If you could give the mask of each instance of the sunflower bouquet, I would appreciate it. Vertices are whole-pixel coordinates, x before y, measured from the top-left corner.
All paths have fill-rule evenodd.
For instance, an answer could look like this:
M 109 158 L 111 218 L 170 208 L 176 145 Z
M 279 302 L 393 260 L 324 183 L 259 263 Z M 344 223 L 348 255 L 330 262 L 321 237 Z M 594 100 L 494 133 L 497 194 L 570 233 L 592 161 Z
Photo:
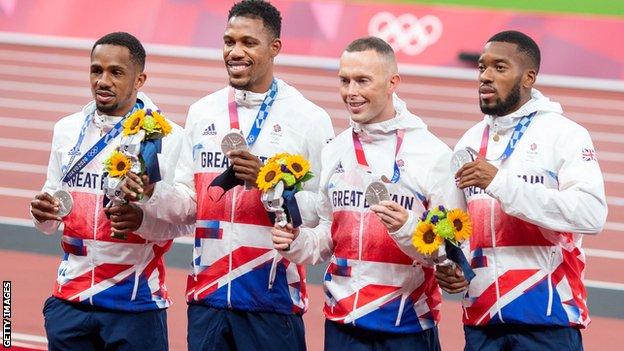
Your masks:
M 289 215 L 294 227 L 301 225 L 301 219 L 294 195 L 298 191 L 302 190 L 302 184 L 313 177 L 314 175 L 310 170 L 310 164 L 303 156 L 286 153 L 280 153 L 268 159 L 264 166 L 260 170 L 256 182 L 258 187 L 262 192 L 262 201 L 265 208 L 269 213 L 275 215 L 275 222 L 282 227 L 288 223 L 288 217 Z
M 469 238 L 472 232 L 472 225 L 469 217 L 467 213 L 459 209 L 447 210 L 442 205 L 434 209 L 425 211 L 422 215 L 411 240 L 418 252 L 424 255 L 431 255 L 441 247 L 445 240 L 458 247 L 464 241 Z
M 466 212 L 459 209 L 447 210 L 443 205 L 438 207 L 424 212 L 421 217 L 412 237 L 412 243 L 418 252 L 426 257 L 431 259 L 434 263 L 443 265 L 452 264 L 458 264 L 469 282 L 474 276 L 474 274 L 460 246 L 466 240 L 472 235 L 472 224 L 469 216 Z
M 299 155 L 292 155 L 288 153 L 280 153 L 268 159 L 264 166 L 260 170 L 257 179 L 257 183 L 258 187 L 261 191 L 265 192 L 274 187 L 282 180 L 285 184 L 285 188 L 290 189 L 294 188 L 299 191 L 302 190 L 302 183 L 310 179 L 314 176 L 310 169 L 310 164 L 305 158 Z
M 160 177 L 157 154 L 161 152 L 161 139 L 171 133 L 172 127 L 159 110 L 145 109 L 138 109 L 122 122 L 122 136 L 120 146 L 116 148 L 103 163 L 105 175 L 104 182 L 105 206 L 126 203 L 121 188 L 129 171 L 139 175 L 147 174 L 151 183 L 159 181 Z M 126 237 L 118 237 L 124 239 Z

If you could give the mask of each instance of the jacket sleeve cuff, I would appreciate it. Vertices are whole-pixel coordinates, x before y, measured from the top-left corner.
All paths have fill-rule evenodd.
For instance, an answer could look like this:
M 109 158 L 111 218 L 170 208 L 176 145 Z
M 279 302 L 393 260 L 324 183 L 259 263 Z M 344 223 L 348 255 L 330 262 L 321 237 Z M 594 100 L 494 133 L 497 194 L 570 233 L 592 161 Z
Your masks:
M 297 236 L 289 246 L 288 250 L 283 250 L 279 251 L 282 256 L 291 262 L 298 264 L 304 261 L 305 257 L 306 237 L 310 235 L 310 233 L 306 232 L 307 228 L 301 228 L 298 236 Z
M 418 219 L 413 211 L 408 211 L 408 215 L 407 220 L 400 229 L 395 232 L 387 232 L 390 236 L 404 252 L 409 252 L 409 256 L 412 256 L 412 252 L 414 248 L 412 245 L 412 235 L 418 223 Z
M 487 194 L 496 199 L 500 199 L 501 194 L 503 194 L 507 177 L 508 175 L 506 170 L 499 169 L 494 177 L 491 182 L 485 190 Z
M 394 232 L 389 232 L 390 236 L 394 238 L 398 242 L 406 242 L 411 243 L 412 234 L 415 228 L 417 223 L 417 219 L 413 211 L 408 211 L 408 218 L 401 228 Z
M 144 196 L 141 200 L 134 202 L 135 204 L 145 212 L 149 212 L 149 209 L 153 207 L 153 206 L 157 206 L 158 198 L 160 197 L 161 189 L 162 189 L 161 182 L 157 182 L 154 187 L 154 189 L 151 195 L 152 196 Z

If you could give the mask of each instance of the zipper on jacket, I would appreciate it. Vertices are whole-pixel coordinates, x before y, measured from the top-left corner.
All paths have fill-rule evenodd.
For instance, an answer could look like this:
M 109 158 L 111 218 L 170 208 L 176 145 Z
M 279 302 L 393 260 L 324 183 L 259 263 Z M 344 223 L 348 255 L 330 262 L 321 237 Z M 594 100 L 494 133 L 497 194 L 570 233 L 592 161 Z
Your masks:
M 97 245 L 97 241 L 98 215 L 100 206 L 99 191 L 96 186 L 95 196 L 96 195 L 95 199 L 96 201 L 94 215 L 93 237 L 94 243 L 93 241 L 94 246 Z M 97 250 L 93 249 L 91 252 L 91 257 L 90 261 L 91 267 L 91 288 L 92 290 L 95 283 L 94 281 L 95 269 L 95 257 Z M 91 293 L 89 297 L 89 303 L 93 306 L 93 293 Z
M 269 276 L 268 289 L 271 290 L 273 286 L 275 278 L 276 278 L 276 273 L 278 261 L 279 256 L 280 256 L 279 252 L 276 251 L 274 256 L 272 260 L 271 268 L 270 269 Z
M 548 284 L 548 303 L 547 307 L 546 316 L 551 316 L 552 312 L 553 297 L 552 276 L 552 275 L 554 268 L 554 259 L 556 252 L 556 247 L 552 247 L 550 251 L 550 257 L 548 269 L 549 269 L 547 278 Z
M 358 235 L 359 239 L 358 244 L 358 265 L 362 260 L 362 253 L 363 231 L 363 224 L 365 215 L 364 211 L 360 211 L 359 231 Z M 360 290 L 358 289 L 355 296 L 353 306 L 351 313 L 354 314 L 357 308 L 357 304 L 359 299 L 359 294 Z M 358 269 L 354 269 L 355 273 L 354 277 L 354 281 L 360 280 L 359 279 Z M 355 317 L 352 322 L 353 325 L 356 325 Z
M 496 295 L 496 305 L 497 313 L 501 322 L 504 323 L 504 321 L 499 303 L 500 301 L 500 289 L 498 279 L 499 277 L 497 264 L 496 245 L 496 239 L 495 235 L 496 231 L 495 229 L 494 214 L 495 204 L 496 200 L 492 198 L 491 200 L 490 213 L 491 238 L 492 242 L 492 250 L 494 262 L 494 279 Z
M 231 309 L 232 308 L 231 299 L 231 283 L 232 261 L 232 245 L 234 226 L 235 209 L 236 197 L 238 193 L 237 189 L 233 189 L 231 209 L 230 230 L 228 241 L 228 249 L 229 263 L 227 285 L 228 283 L 227 290 L 227 307 Z
M 145 268 L 145 262 L 148 262 L 147 258 L 143 257 L 140 258 L 142 258 L 140 262 L 135 263 L 134 268 L 135 266 L 135 270 L 134 275 L 135 277 L 133 289 L 131 297 L 131 301 L 135 301 L 136 300 L 136 296 L 138 292 L 138 288 L 140 277 L 140 272 L 142 272 Z M 147 277 L 148 279 L 149 281 L 149 277 Z M 147 240 L 146 243 L 147 245 Z M 144 253 L 145 255 L 145 250 Z
M 399 327 L 398 326 L 400 325 L 401 321 L 402 314 L 404 310 L 406 301 L 409 294 L 405 293 L 403 293 L 401 297 L 401 300 L 397 315 L 396 321 L 395 322 L 395 326 Z

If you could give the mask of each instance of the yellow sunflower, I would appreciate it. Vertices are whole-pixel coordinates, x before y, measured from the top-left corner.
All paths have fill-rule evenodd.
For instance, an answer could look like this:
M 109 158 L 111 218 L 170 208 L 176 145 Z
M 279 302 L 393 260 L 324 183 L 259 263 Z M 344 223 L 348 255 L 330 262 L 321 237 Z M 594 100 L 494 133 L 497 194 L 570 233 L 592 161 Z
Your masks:
M 472 233 L 472 226 L 471 221 L 469 215 L 465 212 L 459 209 L 453 209 L 447 213 L 447 220 L 452 223 L 455 229 L 455 241 L 459 242 L 463 241 L 469 238 Z
M 171 131 L 172 127 L 169 122 L 165 119 L 163 115 L 158 112 L 160 111 L 152 111 L 152 113 L 151 114 L 157 124 L 159 125 L 163 135 L 164 136 L 168 135 Z
M 282 178 L 282 174 L 281 167 L 278 163 L 272 162 L 264 165 L 259 171 L 256 183 L 257 183 L 259 190 L 266 191 L 274 187 Z
M 292 155 L 287 157 L 285 162 L 286 166 L 291 173 L 298 179 L 302 178 L 310 169 L 310 164 L 306 159 L 299 155 Z
M 284 160 L 290 156 L 292 156 L 288 153 L 279 153 L 277 154 L 276 154 L 267 160 L 266 164 L 270 163 L 279 162 L 280 160 Z
M 430 255 L 438 249 L 445 239 L 439 236 L 434 233 L 434 226 L 430 223 L 421 221 L 414 232 L 412 239 L 412 245 L 416 248 L 418 252 L 424 255 Z
M 146 111 L 142 109 L 139 109 L 127 118 L 123 123 L 123 133 L 125 136 L 137 134 L 143 125 L 145 116 L 146 115 Z
M 106 169 L 108 172 L 110 177 L 124 177 L 131 168 L 131 160 L 122 153 L 118 151 L 114 151 L 109 158 L 105 163 L 106 165 Z

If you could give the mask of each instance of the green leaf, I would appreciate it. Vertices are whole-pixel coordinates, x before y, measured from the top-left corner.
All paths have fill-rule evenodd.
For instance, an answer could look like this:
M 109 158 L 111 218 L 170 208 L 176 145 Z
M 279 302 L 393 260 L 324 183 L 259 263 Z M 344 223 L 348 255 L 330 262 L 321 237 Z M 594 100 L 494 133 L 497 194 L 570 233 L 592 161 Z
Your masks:
M 313 178 L 314 176 L 315 175 L 311 172 L 307 172 L 299 181 L 301 182 L 305 182 Z

